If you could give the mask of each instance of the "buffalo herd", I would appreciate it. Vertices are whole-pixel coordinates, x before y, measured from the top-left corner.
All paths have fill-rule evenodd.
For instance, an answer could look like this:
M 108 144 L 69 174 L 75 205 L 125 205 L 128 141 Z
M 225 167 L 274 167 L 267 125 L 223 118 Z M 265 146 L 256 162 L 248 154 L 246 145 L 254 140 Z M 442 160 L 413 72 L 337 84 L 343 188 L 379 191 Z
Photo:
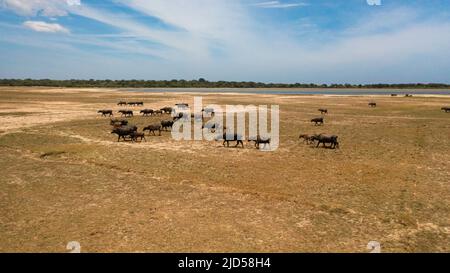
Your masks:
M 144 106 L 144 102 L 140 101 L 136 102 L 129 102 L 121 101 L 116 104 L 119 106 Z
M 145 132 L 148 131 L 156 136 L 157 131 L 161 137 L 161 131 L 164 129 L 171 128 L 173 124 L 173 121 L 161 121 L 161 124 L 156 124 L 150 125 L 144 128 L 142 132 L 138 132 L 138 127 L 134 125 L 130 125 L 127 120 L 122 120 L 114 119 L 116 120 L 111 120 L 110 124 L 113 128 L 110 134 L 116 134 L 118 137 L 118 143 L 121 140 L 125 141 L 129 140 L 133 142 L 142 141 L 146 141 Z
M 138 142 L 147 141 L 144 133 L 148 131 L 149 134 L 161 136 L 162 131 L 169 131 L 177 120 L 186 117 L 184 114 L 180 113 L 174 116 L 172 120 L 162 120 L 158 123 L 152 124 L 144 127 L 142 132 L 138 132 L 137 126 L 129 124 L 128 119 L 110 119 L 110 124 L 113 128 L 110 134 L 116 134 L 118 137 L 117 141 L 127 141 Z M 334 135 L 318 134 L 302 134 L 298 137 L 305 143 L 309 145 L 313 143 L 317 149 L 322 143 L 322 147 L 334 149 L 339 148 L 338 136 Z M 223 146 L 229 147 L 231 142 L 236 142 L 235 147 L 244 147 L 243 139 L 239 134 L 224 133 L 216 136 L 215 140 L 223 140 Z M 144 109 L 139 112 L 143 117 L 154 116 L 160 116 L 164 114 L 172 114 L 175 108 L 169 107 L 165 107 L 157 110 L 149 109 Z M 261 145 L 270 146 L 271 138 L 267 137 L 263 137 L 259 136 L 249 137 L 248 142 L 254 142 L 254 146 L 259 149 Z M 123 106 L 143 106 L 145 102 L 129 102 L 121 101 L 116 105 Z M 133 111 L 127 109 L 117 111 L 122 117 L 129 118 L 134 116 Z M 114 116 L 114 110 L 104 109 L 97 112 L 103 117 L 110 117 Z M 221 126 L 218 124 L 212 124 L 206 123 L 201 127 L 208 129 L 213 132 Z M 324 125 L 324 116 L 309 120 L 316 125 Z M 201 119 L 204 118 L 203 114 L 214 114 L 214 109 L 206 108 L 202 110 Z M 180 103 L 175 106 L 184 110 L 189 109 L 189 105 L 185 103 Z M 328 109 L 320 108 L 317 110 L 323 115 L 329 113 Z M 450 107 L 443 107 L 440 109 L 448 114 L 450 111 Z M 369 107 L 377 107 L 377 102 L 368 102 Z M 191 118 L 197 118 L 195 114 L 191 114 Z M 397 96 L 395 93 L 390 96 Z M 411 97 L 408 93 L 406 96 Z M 225 126 L 222 130 L 226 130 Z
M 126 141 L 139 142 L 146 141 L 145 134 L 146 131 L 156 136 L 157 131 L 161 137 L 161 130 L 168 130 L 172 128 L 174 121 L 170 120 L 163 120 L 158 124 L 153 124 L 148 126 L 144 128 L 142 132 L 138 132 L 138 127 L 134 125 L 129 124 L 128 120 L 122 118 L 130 118 L 135 116 L 133 110 L 126 109 L 122 109 L 116 112 L 121 115 L 122 119 L 114 118 L 116 119 L 110 119 L 110 124 L 113 128 L 110 134 L 114 134 L 118 136 L 117 141 L 120 142 L 121 140 Z M 153 116 L 165 114 L 171 114 L 173 110 L 172 107 L 165 107 L 158 110 L 148 109 L 144 109 L 139 112 L 144 117 Z M 119 106 L 143 106 L 145 102 L 129 102 L 121 101 L 116 104 Z M 104 117 L 110 117 L 114 116 L 114 110 L 99 110 L 98 112 Z

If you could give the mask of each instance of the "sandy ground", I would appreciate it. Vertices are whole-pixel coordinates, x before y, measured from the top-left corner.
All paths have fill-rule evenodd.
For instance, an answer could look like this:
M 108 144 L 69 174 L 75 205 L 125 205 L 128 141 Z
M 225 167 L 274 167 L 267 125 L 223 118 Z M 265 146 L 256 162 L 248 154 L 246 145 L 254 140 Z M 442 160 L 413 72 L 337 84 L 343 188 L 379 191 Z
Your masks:
M 173 141 L 167 131 L 161 136 L 148 136 L 145 143 L 118 143 L 110 132 L 109 119 L 101 117 L 95 112 L 100 109 L 121 109 L 115 104 L 120 100 L 144 100 L 146 108 L 159 108 L 179 102 L 193 103 L 194 93 L 144 93 L 96 89 L 0 88 L 0 149 L 2 153 L 0 175 L 0 252 L 65 252 L 68 241 L 78 241 L 85 252 L 315 252 L 367 252 L 368 241 L 379 241 L 384 252 L 450 252 L 450 114 L 440 111 L 441 107 L 450 105 L 450 96 L 416 96 L 412 98 L 380 96 L 313 96 L 220 94 L 202 93 L 204 104 L 280 104 L 280 148 L 274 152 L 264 153 L 246 143 L 245 149 L 225 148 L 218 142 L 196 141 Z M 341 148 L 337 150 L 315 148 L 298 141 L 298 134 L 323 133 L 339 135 Z M 170 117 L 134 117 L 129 120 L 140 128 Z M 330 109 L 323 126 L 317 127 L 310 124 L 308 120 L 321 114 L 316 110 L 321 107 Z M 366 104 L 375 100 L 379 106 L 371 110 Z

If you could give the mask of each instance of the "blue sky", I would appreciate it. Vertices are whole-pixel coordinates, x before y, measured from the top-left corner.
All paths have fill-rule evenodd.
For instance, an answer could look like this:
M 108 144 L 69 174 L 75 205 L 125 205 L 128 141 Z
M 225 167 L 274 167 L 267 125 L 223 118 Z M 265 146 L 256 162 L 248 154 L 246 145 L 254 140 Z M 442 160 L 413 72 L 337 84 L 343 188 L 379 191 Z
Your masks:
M 367 0 L 283 0 L 277 1 L 255 0 L 6 0 L 0 0 L 0 78 L 104 79 L 196 79 L 201 77 L 211 80 L 259 81 L 264 82 L 362 83 L 437 82 L 450 83 L 450 0 L 381 0 L 381 5 L 368 5 Z

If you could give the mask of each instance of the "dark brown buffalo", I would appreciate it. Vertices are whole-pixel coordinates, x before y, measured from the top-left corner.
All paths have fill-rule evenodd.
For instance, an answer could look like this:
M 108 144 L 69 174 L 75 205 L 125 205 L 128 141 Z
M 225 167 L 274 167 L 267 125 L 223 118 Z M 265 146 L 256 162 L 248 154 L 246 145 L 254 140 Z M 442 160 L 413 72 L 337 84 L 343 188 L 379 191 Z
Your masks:
M 320 117 L 321 118 L 315 118 L 311 120 L 311 123 L 315 123 L 316 127 L 318 125 L 323 125 L 324 123 L 324 118 Z
M 319 147 L 320 144 L 323 144 L 323 147 L 326 147 L 325 143 L 326 144 L 330 143 L 330 148 L 332 149 L 339 148 L 339 142 L 337 141 L 338 137 L 339 136 L 333 135 L 329 136 L 321 134 L 320 135 L 316 135 L 312 137 L 313 141 L 318 141 L 317 146 L 315 147 Z
M 118 136 L 118 142 L 119 142 L 121 138 L 125 141 L 126 141 L 126 138 L 130 138 L 131 141 L 132 139 L 132 135 L 137 131 L 137 127 L 135 126 L 121 126 L 123 127 L 115 128 L 113 129 L 111 133 L 112 134 L 117 134 Z
M 146 143 L 145 133 L 141 132 L 139 132 L 133 131 L 135 132 L 131 132 L 130 137 L 133 142 L 138 142 L 138 138 L 140 142 L 145 141 Z
M 165 108 L 161 108 L 160 111 L 161 113 L 170 114 L 173 112 L 173 108 L 171 107 L 163 107 Z
M 259 136 L 253 137 L 252 137 L 247 141 L 250 142 L 255 142 L 255 146 L 258 150 L 260 148 L 260 144 L 262 144 L 264 145 L 264 149 L 268 144 L 270 147 L 271 139 L 272 138 L 266 137 L 262 137 L 258 135 Z
M 102 116 L 106 117 L 107 115 L 109 116 L 113 116 L 113 110 L 100 110 L 97 112 L 102 114 Z
M 123 101 L 119 101 L 121 102 L 117 103 L 118 106 L 123 106 L 127 105 L 127 102 Z
M 323 108 L 317 110 L 320 112 L 322 113 L 320 114 L 328 114 L 328 109 L 321 109 Z
M 120 110 L 117 112 L 121 113 L 122 116 L 129 117 L 133 117 L 133 111 L 131 110 Z
M 172 128 L 173 127 L 174 121 L 161 121 L 161 123 L 162 129 L 167 131 L 167 130 Z
M 143 131 L 146 132 L 144 131 L 149 131 L 149 133 L 153 133 L 153 135 L 157 135 L 154 133 L 157 131 L 159 132 L 159 136 L 161 136 L 161 132 L 162 126 L 159 124 L 153 124 L 155 125 L 150 125 L 144 128 Z
M 144 115 L 142 116 L 151 116 L 154 112 L 154 110 L 150 109 L 143 109 L 145 110 L 141 110 L 140 113 Z
M 127 105 L 132 106 L 143 106 L 144 104 L 144 102 L 140 101 L 136 102 L 128 102 Z
M 442 107 L 441 110 L 446 112 L 446 113 L 450 112 L 450 107 Z
M 377 107 L 377 103 L 373 102 L 371 102 L 367 104 L 371 107 Z

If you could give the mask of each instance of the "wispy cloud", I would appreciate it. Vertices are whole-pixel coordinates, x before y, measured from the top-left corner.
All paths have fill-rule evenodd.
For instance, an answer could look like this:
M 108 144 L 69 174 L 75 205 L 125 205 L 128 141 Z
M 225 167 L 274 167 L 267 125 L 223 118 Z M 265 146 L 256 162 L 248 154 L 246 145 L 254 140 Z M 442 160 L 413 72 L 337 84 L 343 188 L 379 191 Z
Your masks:
M 277 8 L 281 9 L 286 8 L 291 8 L 308 5 L 308 4 L 300 2 L 296 3 L 283 3 L 279 1 L 269 1 L 265 2 L 262 2 L 254 4 L 252 5 L 254 6 L 262 8 Z
M 38 32 L 59 33 L 57 32 L 64 33 L 70 33 L 70 31 L 66 28 L 56 23 L 48 23 L 41 21 L 25 21 L 23 24 L 25 27 L 35 31 Z
M 78 60 L 73 59 L 73 65 L 63 64 L 73 77 L 88 75 L 87 71 L 98 73 L 91 77 L 113 75 L 119 78 L 187 78 L 205 77 L 212 80 L 239 80 L 299 82 L 357 82 L 434 81 L 447 78 L 444 72 L 450 70 L 450 38 L 443 34 L 450 32 L 450 21 L 448 17 L 432 16 L 413 6 L 406 8 L 400 5 L 394 7 L 349 13 L 338 22 L 336 14 L 321 10 L 315 17 L 313 13 L 319 9 L 312 0 L 310 6 L 300 0 L 263 2 L 242 0 L 114 0 L 103 6 L 84 1 L 46 0 L 0 0 L 4 8 L 7 1 L 11 10 L 11 3 L 20 3 L 26 6 L 15 5 L 15 12 L 28 20 L 24 26 L 37 32 L 19 33 L 23 28 L 11 28 L 12 21 L 0 26 L 3 31 L 0 39 L 12 43 L 19 34 L 23 45 L 36 46 L 32 41 L 40 42 L 39 53 L 48 49 L 47 55 L 72 50 L 71 56 L 83 56 L 83 66 L 91 68 L 85 71 L 79 68 Z M 60 14 L 77 15 L 70 18 L 59 18 L 57 22 L 45 22 L 49 14 Z M 72 35 L 44 35 L 38 32 L 68 33 L 70 28 Z M 17 73 L 26 74 L 28 65 L 22 65 Z M 108 61 L 116 65 L 106 68 L 101 64 Z M 61 12 L 51 12 L 50 7 L 57 7 Z M 89 31 L 80 31 L 88 24 Z M 39 19 L 27 17 L 37 15 Z M 99 31 L 94 26 L 101 26 Z
M 51 17 L 64 16 L 68 15 L 67 9 L 73 6 L 77 6 L 81 5 L 81 0 L 0 0 L 0 7 L 10 10 L 18 14 L 26 16 L 34 16 L 39 15 Z

